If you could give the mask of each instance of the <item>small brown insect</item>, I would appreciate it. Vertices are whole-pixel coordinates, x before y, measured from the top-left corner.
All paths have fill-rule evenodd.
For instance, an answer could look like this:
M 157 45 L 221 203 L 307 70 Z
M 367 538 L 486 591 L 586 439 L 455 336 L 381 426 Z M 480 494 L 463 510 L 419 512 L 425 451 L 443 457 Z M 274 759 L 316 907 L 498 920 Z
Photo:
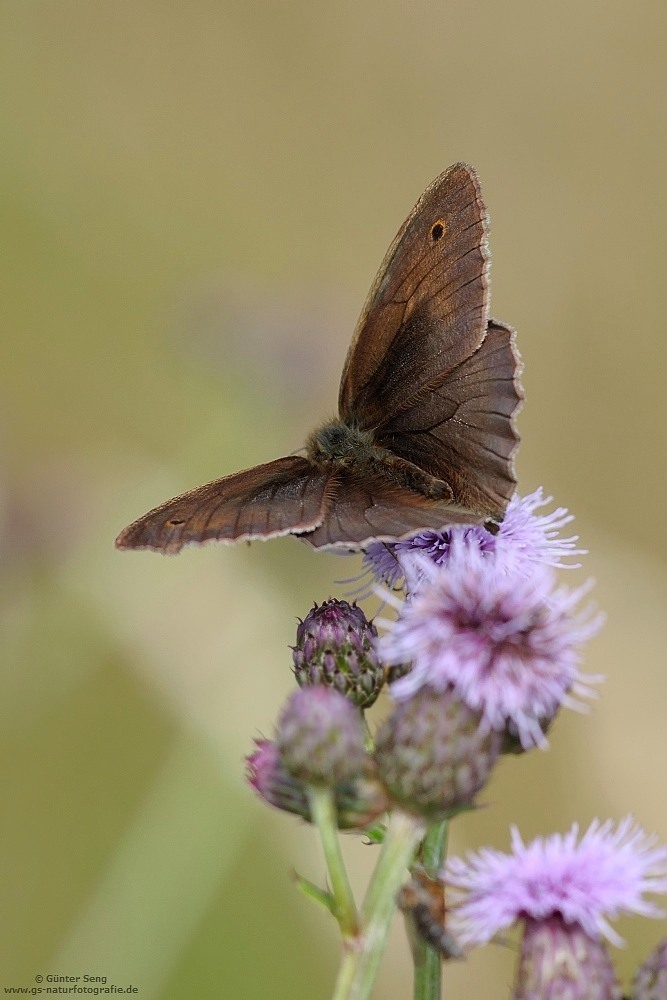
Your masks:
M 463 953 L 456 941 L 446 928 L 445 923 L 446 913 L 444 887 L 442 883 L 428 875 L 423 868 L 416 866 L 411 873 L 411 879 L 401 889 L 398 899 L 398 905 L 412 929 L 434 949 L 447 959 L 463 957 Z
M 227 543 L 295 534 L 316 547 L 360 548 L 373 539 L 394 539 L 424 529 L 501 519 L 515 486 L 513 458 L 519 440 L 513 421 L 523 396 L 519 379 L 521 368 L 512 328 L 489 318 L 489 279 L 488 220 L 474 169 L 461 162 L 449 168 L 427 188 L 389 248 L 360 317 L 343 370 L 336 417 L 308 437 L 305 456 L 292 455 L 219 479 L 161 504 L 122 530 L 115 543 L 120 549 L 149 549 L 176 554 L 184 545 L 215 540 Z

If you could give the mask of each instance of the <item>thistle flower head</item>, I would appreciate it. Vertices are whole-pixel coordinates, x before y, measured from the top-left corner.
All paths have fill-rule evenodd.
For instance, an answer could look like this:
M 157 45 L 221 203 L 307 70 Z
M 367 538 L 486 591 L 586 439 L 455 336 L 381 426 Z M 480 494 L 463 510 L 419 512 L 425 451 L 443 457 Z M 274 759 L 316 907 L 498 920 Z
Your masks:
M 377 645 L 386 664 L 412 663 L 412 671 L 391 685 L 391 694 L 398 699 L 411 697 L 423 684 L 440 691 L 450 688 L 473 710 L 481 713 L 484 724 L 498 731 L 507 728 L 516 733 L 524 747 L 547 744 L 543 730 L 562 704 L 581 709 L 573 695 L 592 696 L 590 683 L 598 678 L 588 678 L 579 671 L 580 646 L 600 629 L 601 617 L 588 610 L 577 612 L 576 607 L 587 586 L 574 590 L 554 587 L 554 571 L 542 564 L 533 564 L 530 574 L 517 569 L 500 571 L 479 551 L 460 542 L 452 543 L 446 569 L 422 560 L 423 579 L 412 597 L 402 605 L 398 618 Z
M 454 543 L 475 549 L 502 568 L 529 568 L 534 563 L 566 568 L 575 568 L 578 564 L 569 561 L 572 557 L 586 553 L 585 549 L 577 548 L 578 536 L 560 537 L 560 531 L 574 519 L 565 508 L 560 507 L 548 514 L 537 514 L 538 510 L 552 502 L 552 496 L 545 497 L 541 487 L 521 499 L 516 493 L 508 506 L 503 520 L 494 533 L 483 526 L 453 526 L 440 532 L 426 531 L 394 543 L 372 543 L 364 554 L 364 564 L 376 579 L 392 588 L 404 581 L 410 592 L 419 576 L 419 560 L 415 563 L 413 556 L 421 557 L 438 566 L 448 565 Z
M 296 645 L 292 648 L 296 680 L 301 687 L 309 685 L 324 685 L 340 692 L 360 708 L 367 708 L 375 702 L 384 683 L 384 671 L 374 647 L 377 631 L 374 625 L 368 621 L 362 609 L 343 600 L 330 599 L 321 605 L 315 605 L 298 627 Z
M 667 893 L 667 847 L 659 847 L 629 816 L 615 826 L 611 821 L 594 821 L 581 838 L 576 823 L 566 835 L 555 834 L 524 844 L 517 829 L 512 829 L 512 853 L 507 854 L 488 848 L 461 858 L 450 858 L 443 873 L 446 884 L 453 889 L 448 898 L 453 907 L 449 914 L 450 928 L 463 946 L 484 944 L 517 921 L 541 922 L 558 916 L 566 925 L 578 925 L 590 939 L 605 938 L 617 946 L 624 943 L 608 921 L 623 913 L 633 913 L 651 917 L 663 917 L 663 911 L 644 897 L 644 893 Z

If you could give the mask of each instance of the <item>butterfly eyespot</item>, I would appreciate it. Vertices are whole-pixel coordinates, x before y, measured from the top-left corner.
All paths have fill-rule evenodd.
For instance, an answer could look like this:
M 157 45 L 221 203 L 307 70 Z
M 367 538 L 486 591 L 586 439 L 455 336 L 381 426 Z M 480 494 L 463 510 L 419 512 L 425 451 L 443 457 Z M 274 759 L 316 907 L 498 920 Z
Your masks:
M 434 223 L 430 231 L 433 242 L 436 242 L 441 239 L 444 235 L 446 231 L 446 225 L 444 220 L 440 219 Z
M 185 523 L 185 519 L 170 519 L 167 523 L 171 526 L 177 526 L 181 525 Z

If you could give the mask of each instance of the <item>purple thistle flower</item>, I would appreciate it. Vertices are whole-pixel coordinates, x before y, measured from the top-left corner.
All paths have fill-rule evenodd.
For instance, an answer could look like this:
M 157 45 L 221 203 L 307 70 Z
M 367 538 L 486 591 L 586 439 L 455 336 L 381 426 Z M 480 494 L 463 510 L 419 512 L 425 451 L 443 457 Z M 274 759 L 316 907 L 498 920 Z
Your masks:
M 421 561 L 422 582 L 412 597 L 401 605 L 398 617 L 378 643 L 381 658 L 389 665 L 412 662 L 412 670 L 389 687 L 394 698 L 407 699 L 425 684 L 440 691 L 450 688 L 471 709 L 481 714 L 484 724 L 498 731 L 508 727 L 517 734 L 523 747 L 546 746 L 542 725 L 552 719 L 562 704 L 582 711 L 585 707 L 572 696 L 594 697 L 591 685 L 601 679 L 580 672 L 580 646 L 598 631 L 603 617 L 589 608 L 576 612 L 576 606 L 591 584 L 576 589 L 554 588 L 554 570 L 542 564 L 533 564 L 531 573 L 505 567 L 501 573 L 480 551 L 455 540 L 451 545 L 447 569 L 437 567 L 426 560 Z
M 633 913 L 651 917 L 662 917 L 665 913 L 652 902 L 644 899 L 643 893 L 667 893 L 667 846 L 656 846 L 656 837 L 648 836 L 629 815 L 616 826 L 610 821 L 594 821 L 578 843 L 579 831 L 576 823 L 566 835 L 555 834 L 524 844 L 517 829 L 512 828 L 512 853 L 508 854 L 489 848 L 448 861 L 441 877 L 454 892 L 447 894 L 451 907 L 448 917 L 450 929 L 463 946 L 483 945 L 519 920 L 533 923 L 560 917 L 566 926 L 578 926 L 592 939 L 604 938 L 620 947 L 624 942 L 608 922 L 622 913 Z
M 448 565 L 453 541 L 458 540 L 511 569 L 514 565 L 538 563 L 563 568 L 577 568 L 580 564 L 563 561 L 575 556 L 585 554 L 585 549 L 576 548 L 578 536 L 559 538 L 559 531 L 573 520 L 566 508 L 560 507 L 548 514 L 536 514 L 537 510 L 552 502 L 552 496 L 545 497 L 541 487 L 521 499 L 516 493 L 508 505 L 503 521 L 494 535 L 483 526 L 454 526 L 440 532 L 424 531 L 410 538 L 393 543 L 372 543 L 364 553 L 364 564 L 373 576 L 389 587 L 394 588 L 407 578 L 409 591 L 413 556 L 425 557 L 436 565 Z

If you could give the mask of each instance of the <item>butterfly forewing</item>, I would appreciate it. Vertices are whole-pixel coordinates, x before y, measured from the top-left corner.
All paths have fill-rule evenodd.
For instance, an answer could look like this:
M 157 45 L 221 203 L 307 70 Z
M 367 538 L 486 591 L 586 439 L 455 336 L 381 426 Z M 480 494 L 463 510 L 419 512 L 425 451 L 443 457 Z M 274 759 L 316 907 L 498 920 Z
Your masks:
M 409 406 L 414 395 L 471 355 L 484 338 L 488 316 L 488 277 L 487 218 L 475 172 L 466 164 L 455 164 L 436 179 L 424 193 L 393 242 L 378 273 L 361 316 L 345 364 L 339 394 L 340 418 L 368 430 L 376 427 Z
M 212 540 L 232 542 L 257 538 L 265 539 L 286 534 L 312 530 L 321 522 L 329 503 L 331 471 L 318 468 L 305 458 L 291 456 L 249 469 L 204 485 L 164 503 L 128 526 L 117 538 L 116 546 L 123 549 L 149 548 L 168 553 L 177 553 L 184 545 Z

